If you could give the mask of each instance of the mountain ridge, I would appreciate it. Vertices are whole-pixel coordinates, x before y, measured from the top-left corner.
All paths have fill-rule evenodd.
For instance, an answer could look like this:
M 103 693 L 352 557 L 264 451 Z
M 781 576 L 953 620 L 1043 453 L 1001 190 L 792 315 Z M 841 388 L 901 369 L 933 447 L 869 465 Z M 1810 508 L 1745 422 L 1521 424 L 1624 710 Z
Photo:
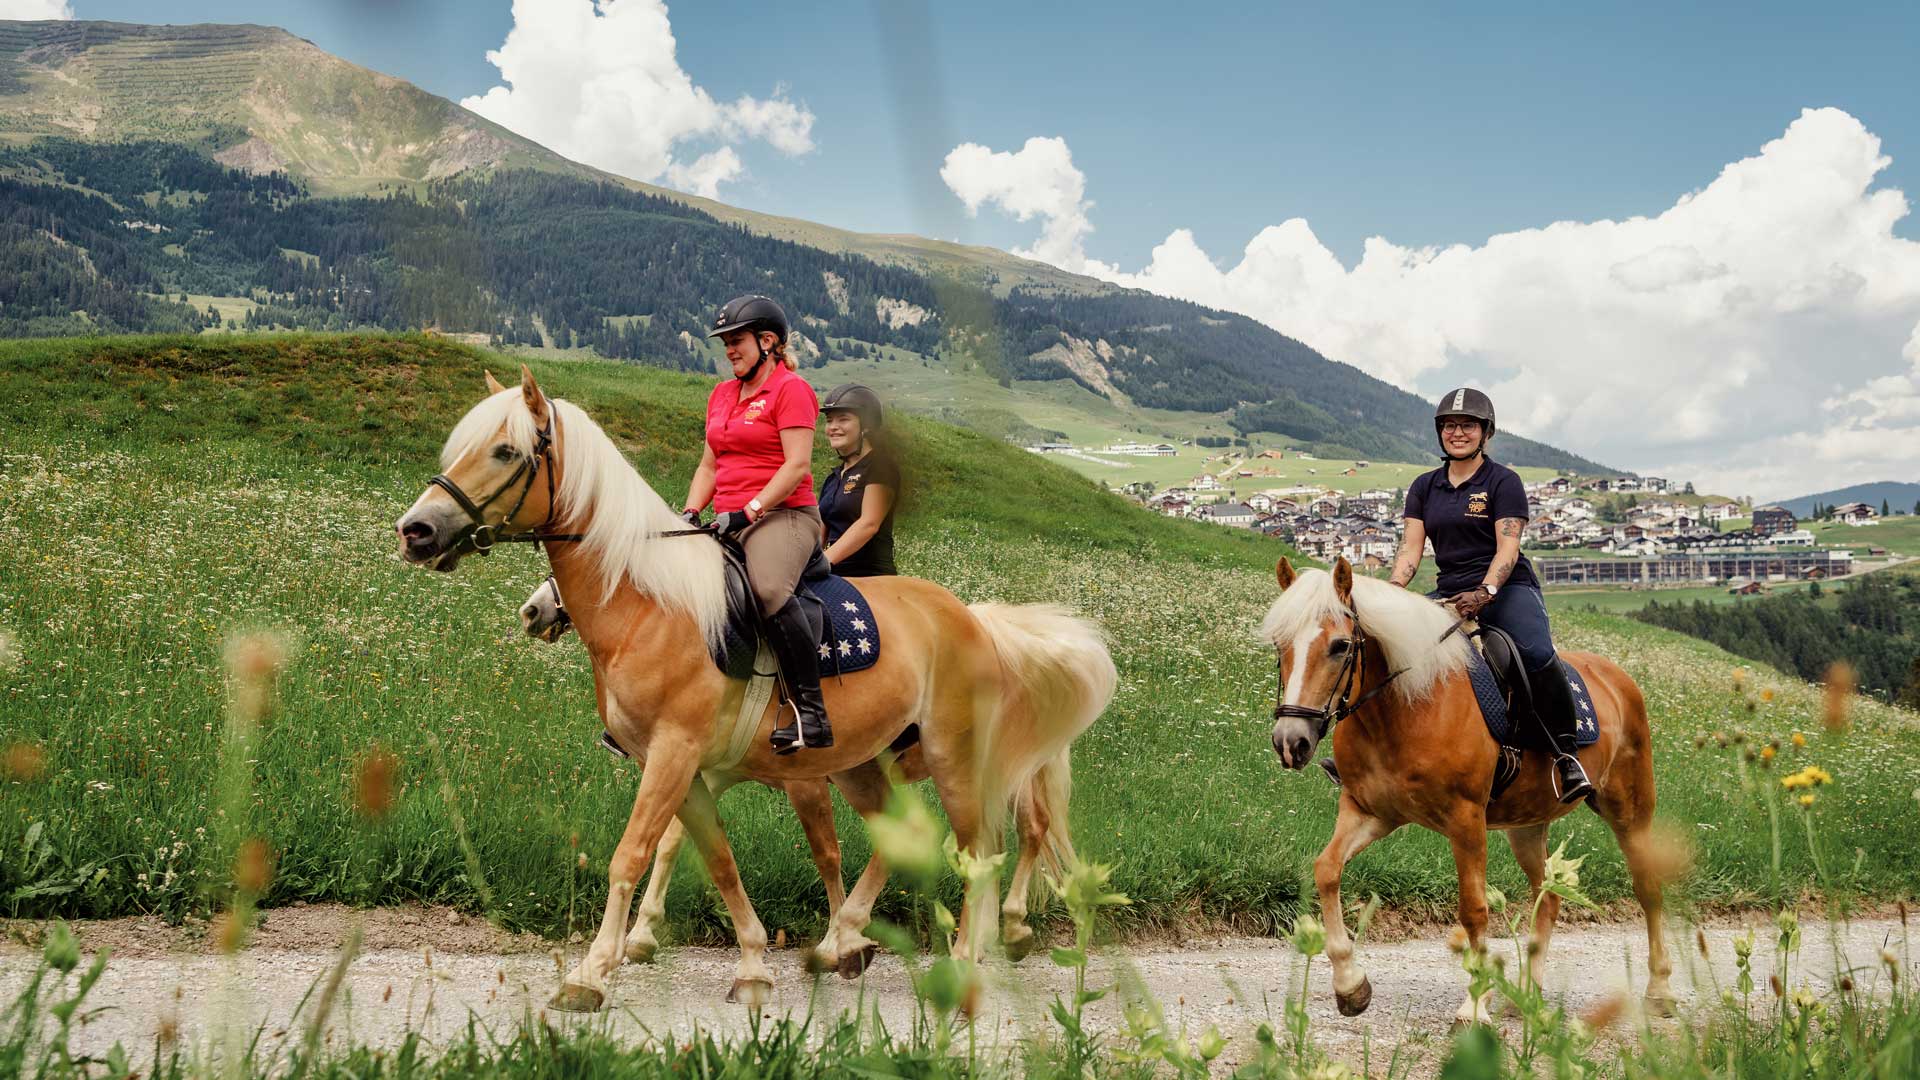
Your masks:
M 1112 401 L 1230 416 L 1244 434 L 1260 429 L 1385 459 L 1425 460 L 1431 405 L 1245 317 L 1117 287 L 991 249 L 898 234 L 866 234 L 758 213 L 642 183 L 574 162 L 403 80 L 354 65 L 276 27 L 0 22 L 0 172 L 25 202 L 3 255 L 39 274 L 0 331 L 21 334 L 202 329 L 209 314 L 165 298 L 197 293 L 245 311 L 248 326 L 314 329 L 441 327 L 510 343 L 588 345 L 605 355 L 673 366 L 711 367 L 699 338 L 713 294 L 778 289 L 806 333 L 803 355 L 817 361 L 879 349 L 1005 380 L 1070 379 Z M 1504 447 L 1514 463 L 1607 472 L 1588 459 L 1514 436 Z M 581 264 L 632 266 L 626 282 L 580 273 Z M 912 308 L 931 317 L 899 326 L 892 314 Z

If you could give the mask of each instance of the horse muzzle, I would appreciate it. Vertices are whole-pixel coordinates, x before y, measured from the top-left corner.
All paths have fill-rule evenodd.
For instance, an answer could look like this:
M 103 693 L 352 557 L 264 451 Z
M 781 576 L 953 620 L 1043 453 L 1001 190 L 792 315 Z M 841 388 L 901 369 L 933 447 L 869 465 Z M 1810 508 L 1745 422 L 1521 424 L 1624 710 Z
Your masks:
M 401 519 L 395 527 L 401 543 L 401 558 L 408 563 L 428 566 L 436 571 L 449 572 L 455 569 L 464 551 L 448 547 L 447 540 L 450 530 L 435 522 L 433 514 L 416 508 Z
M 1303 769 L 1310 762 L 1318 740 L 1312 728 L 1304 722 L 1291 718 L 1282 718 L 1274 727 L 1271 737 L 1272 745 L 1286 768 L 1293 770 Z

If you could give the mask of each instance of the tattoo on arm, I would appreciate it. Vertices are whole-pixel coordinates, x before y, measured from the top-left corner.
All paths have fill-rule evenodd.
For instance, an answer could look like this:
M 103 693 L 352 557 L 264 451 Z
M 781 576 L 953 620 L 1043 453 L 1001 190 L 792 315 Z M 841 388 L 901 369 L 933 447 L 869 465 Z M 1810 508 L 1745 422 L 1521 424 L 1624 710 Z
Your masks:
M 1520 541 L 1525 525 L 1524 518 L 1504 518 L 1495 522 L 1499 548 L 1483 581 L 1498 587 L 1506 583 L 1520 557 Z
M 1404 587 L 1409 583 L 1417 571 L 1422 552 L 1422 544 L 1417 544 L 1412 536 L 1404 538 L 1396 559 L 1394 569 L 1389 579 L 1390 583 Z

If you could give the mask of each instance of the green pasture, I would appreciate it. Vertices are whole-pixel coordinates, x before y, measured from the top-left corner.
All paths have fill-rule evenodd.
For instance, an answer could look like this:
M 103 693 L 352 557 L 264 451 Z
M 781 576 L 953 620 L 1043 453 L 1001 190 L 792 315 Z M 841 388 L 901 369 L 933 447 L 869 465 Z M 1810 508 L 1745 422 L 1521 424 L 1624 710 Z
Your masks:
M 0 452 L 0 685 L 0 744 L 31 743 L 45 754 L 44 773 L 0 783 L 0 914 L 94 916 L 148 911 L 176 917 L 216 905 L 231 871 L 215 791 L 225 727 L 222 645 L 235 633 L 271 629 L 287 643 L 277 707 L 248 763 L 254 799 L 241 829 L 267 837 L 279 860 L 266 903 L 440 901 L 553 934 L 595 919 L 608 858 L 631 805 L 637 772 L 600 751 L 589 666 L 576 640 L 545 646 L 519 634 L 514 608 L 546 573 L 531 550 L 505 551 L 442 577 L 399 564 L 390 528 L 435 470 L 439 441 L 481 392 L 481 368 L 511 362 L 440 339 L 293 335 L 0 343 L 0 419 L 14 435 Z M 1154 517 L 1057 464 L 969 431 L 911 418 L 899 426 L 910 485 L 898 531 L 903 565 L 970 600 L 1062 601 L 1106 625 L 1123 682 L 1113 706 L 1077 747 L 1073 828 L 1083 855 L 1115 866 L 1114 886 L 1135 900 L 1116 917 L 1140 927 L 1219 923 L 1263 932 L 1285 922 L 1310 893 L 1311 861 L 1331 830 L 1336 801 L 1322 776 L 1282 771 L 1267 742 L 1274 658 L 1253 636 L 1285 546 L 1249 533 Z M 1847 892 L 1882 897 L 1911 892 L 1920 763 L 1912 714 L 1861 702 L 1849 736 L 1821 734 L 1819 690 L 1762 669 L 1734 690 L 1739 660 L 1711 646 L 1608 614 L 1562 611 L 1555 624 L 1563 643 L 1616 657 L 1641 683 L 1653 711 L 1663 815 L 1701 843 L 1700 872 L 1676 890 L 1678 901 L 1746 904 L 1774 895 L 1763 805 L 1745 795 L 1732 750 L 1696 738 L 1719 732 L 1762 741 L 1807 731 L 1810 745 L 1782 750 L 1781 767 L 1819 762 L 1837 777 L 1818 805 L 1827 866 Z M 707 380 L 629 365 L 536 361 L 542 382 L 595 414 L 659 491 L 677 499 L 693 467 Z M 740 863 L 768 927 L 803 937 L 819 929 L 825 898 L 785 801 L 760 788 L 733 792 L 722 805 Z M 1375 846 L 1352 866 L 1349 892 L 1424 911 L 1450 904 L 1455 876 L 1443 841 L 1411 830 Z M 375 824 L 356 817 L 348 791 L 356 759 L 377 745 L 399 756 L 402 787 L 395 814 Z M 1584 810 L 1554 831 L 1588 861 L 1585 880 L 1602 900 L 1629 895 L 1621 861 L 1600 821 Z M 676 878 L 669 909 L 681 935 L 725 936 L 715 897 L 692 872 Z M 1783 854 L 1784 891 L 1808 889 L 1814 867 L 1803 844 Z M 857 818 L 841 811 L 849 867 L 868 851 Z M 1511 859 L 1495 857 L 1492 878 L 1512 896 L 1524 887 Z M 909 899 L 890 890 L 877 913 L 904 918 Z

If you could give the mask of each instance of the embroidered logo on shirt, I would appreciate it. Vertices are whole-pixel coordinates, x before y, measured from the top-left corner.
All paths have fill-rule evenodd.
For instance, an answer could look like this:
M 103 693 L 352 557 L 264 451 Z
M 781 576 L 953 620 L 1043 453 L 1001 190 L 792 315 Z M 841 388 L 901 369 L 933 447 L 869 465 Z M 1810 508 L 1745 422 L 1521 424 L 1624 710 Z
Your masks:
M 856 489 L 861 479 L 863 474 L 855 473 L 843 476 L 842 494 L 852 494 Z
M 767 398 L 761 397 L 749 402 L 743 413 L 743 423 L 752 423 L 764 412 L 767 405 Z
M 1487 516 L 1489 496 L 1487 492 L 1477 492 L 1469 494 L 1466 506 L 1465 515 L 1472 517 L 1483 517 Z

